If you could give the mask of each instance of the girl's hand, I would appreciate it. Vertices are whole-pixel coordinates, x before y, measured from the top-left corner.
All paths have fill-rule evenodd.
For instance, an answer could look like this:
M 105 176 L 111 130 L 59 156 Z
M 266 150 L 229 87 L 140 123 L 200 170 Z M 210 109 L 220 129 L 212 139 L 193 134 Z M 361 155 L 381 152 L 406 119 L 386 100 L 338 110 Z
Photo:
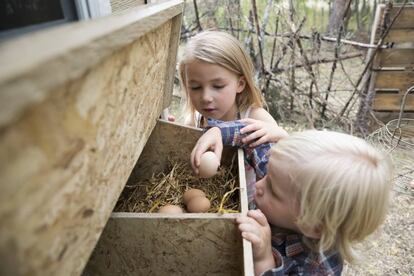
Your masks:
M 191 165 L 194 172 L 197 176 L 199 172 L 198 168 L 200 164 L 200 158 L 202 154 L 210 150 L 214 152 L 219 160 L 221 160 L 221 158 L 223 147 L 221 132 L 219 128 L 213 127 L 206 132 L 200 137 L 192 151 L 190 159 Z
M 246 216 L 236 218 L 236 222 L 238 223 L 238 227 L 241 232 L 243 238 L 251 242 L 252 244 L 255 272 L 256 275 L 260 274 L 265 271 L 274 267 L 275 267 L 275 263 L 272 252 L 271 237 L 271 230 L 267 220 L 264 214 L 259 210 L 249 210 Z
M 255 147 L 261 144 L 268 142 L 276 142 L 280 139 L 288 136 L 288 133 L 284 129 L 280 127 L 274 122 L 270 122 L 252 119 L 250 118 L 239 120 L 246 125 L 246 126 L 240 130 L 241 134 L 250 133 L 246 137 L 241 140 L 245 144 L 249 144 L 250 147 Z

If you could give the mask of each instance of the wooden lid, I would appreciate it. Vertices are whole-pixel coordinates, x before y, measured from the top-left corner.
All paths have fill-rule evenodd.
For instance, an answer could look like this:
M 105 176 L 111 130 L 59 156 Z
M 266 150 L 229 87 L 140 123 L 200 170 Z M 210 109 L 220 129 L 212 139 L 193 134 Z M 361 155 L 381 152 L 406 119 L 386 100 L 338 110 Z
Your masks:
M 107 17 L 64 25 L 17 38 L 0 44 L 0 189 L 0 252 L 1 274 L 53 275 L 57 274 L 72 275 L 80 274 L 89 257 L 110 214 L 163 108 L 169 105 L 171 95 L 183 5 L 182 1 L 174 0 L 137 8 Z

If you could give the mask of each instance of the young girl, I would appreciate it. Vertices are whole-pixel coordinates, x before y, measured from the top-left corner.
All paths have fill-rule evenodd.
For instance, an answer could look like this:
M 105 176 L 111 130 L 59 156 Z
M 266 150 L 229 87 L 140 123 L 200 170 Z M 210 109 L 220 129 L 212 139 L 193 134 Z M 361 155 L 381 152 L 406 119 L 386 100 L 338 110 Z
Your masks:
M 242 129 L 242 133 L 250 132 L 242 141 L 246 146 L 255 147 L 266 142 L 275 142 L 280 138 L 288 135 L 285 130 L 279 127 L 274 119 L 263 107 L 263 100 L 260 91 L 253 81 L 254 68 L 251 60 L 239 41 L 232 36 L 224 32 L 212 31 L 205 31 L 194 36 L 187 44 L 183 52 L 183 56 L 179 65 L 179 71 L 180 81 L 186 96 L 186 107 L 188 115 L 185 120 L 186 124 L 197 127 L 206 127 L 208 118 L 224 121 L 240 119 L 247 125 Z M 250 199 L 253 193 L 249 186 L 257 180 L 251 167 L 246 166 L 247 181 Z
M 247 126 L 242 132 L 252 132 L 243 142 L 253 147 L 266 142 L 276 142 L 279 138 L 288 135 L 285 131 L 277 126 L 276 120 L 263 108 L 263 100 L 260 91 L 253 81 L 254 68 L 251 60 L 239 41 L 228 33 L 216 31 L 205 31 L 196 35 L 187 43 L 181 60 L 179 64 L 179 76 L 186 98 L 186 108 L 188 115 L 185 120 L 186 124 L 197 127 L 206 127 L 208 118 L 225 121 L 247 118 L 243 121 Z

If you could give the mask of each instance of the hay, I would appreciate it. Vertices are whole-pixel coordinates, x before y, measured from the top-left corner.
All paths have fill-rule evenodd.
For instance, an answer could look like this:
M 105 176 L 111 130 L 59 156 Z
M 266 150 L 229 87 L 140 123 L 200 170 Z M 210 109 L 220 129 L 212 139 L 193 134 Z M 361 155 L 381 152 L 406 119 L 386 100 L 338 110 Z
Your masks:
M 160 207 L 169 204 L 179 205 L 185 210 L 183 202 L 183 195 L 186 190 L 190 188 L 197 188 L 203 190 L 212 204 L 208 212 L 213 213 L 221 213 L 236 212 L 240 211 L 237 175 L 232 167 L 221 167 L 218 172 L 214 177 L 207 179 L 201 179 L 194 175 L 188 165 L 182 162 L 170 160 L 169 165 L 165 172 L 154 175 L 149 179 L 138 182 L 132 185 L 127 185 L 121 195 L 114 210 L 116 212 L 135 212 L 148 213 L 157 212 Z

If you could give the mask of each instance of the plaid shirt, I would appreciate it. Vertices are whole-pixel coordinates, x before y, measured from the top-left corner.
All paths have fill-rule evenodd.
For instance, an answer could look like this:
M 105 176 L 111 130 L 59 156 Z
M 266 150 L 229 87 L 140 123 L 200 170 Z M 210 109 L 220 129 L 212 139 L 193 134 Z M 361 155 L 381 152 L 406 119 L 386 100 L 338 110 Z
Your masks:
M 304 244 L 302 240 L 303 236 L 294 232 L 286 233 L 282 233 L 275 227 L 271 226 L 272 230 L 272 245 L 273 255 L 276 263 L 276 267 L 267 271 L 262 274 L 264 276 L 299 275 L 333 275 L 337 276 L 341 275 L 343 264 L 339 254 L 336 250 L 321 253 L 312 251 Z
M 267 173 L 268 153 L 271 147 L 272 143 L 265 143 L 258 146 L 254 148 L 250 148 L 250 147 L 242 143 L 241 139 L 247 136 L 247 134 L 241 134 L 239 130 L 246 126 L 238 120 L 234 121 L 227 121 L 225 122 L 209 118 L 208 123 L 209 127 L 218 127 L 221 131 L 223 145 L 227 145 L 235 147 L 240 147 L 244 149 L 246 161 L 249 164 L 255 169 L 256 176 L 260 179 L 264 177 Z
M 277 227 L 271 226 L 272 230 L 272 245 L 273 255 L 276 263 L 276 267 L 267 271 L 261 275 L 265 276 L 298 275 L 341 275 L 343 264 L 338 251 L 325 252 L 321 253 L 311 251 L 302 241 L 303 236 L 294 232 L 286 233 L 281 233 Z M 248 134 L 241 134 L 240 131 L 245 125 L 238 120 L 225 122 L 212 119 L 208 119 L 208 123 L 209 127 L 218 127 L 221 132 L 223 144 L 235 147 L 240 147 L 244 149 L 246 161 L 254 168 L 258 178 L 263 178 L 267 172 L 267 165 L 269 157 L 269 150 L 273 144 L 265 143 L 255 148 L 251 148 L 243 144 L 240 140 Z

